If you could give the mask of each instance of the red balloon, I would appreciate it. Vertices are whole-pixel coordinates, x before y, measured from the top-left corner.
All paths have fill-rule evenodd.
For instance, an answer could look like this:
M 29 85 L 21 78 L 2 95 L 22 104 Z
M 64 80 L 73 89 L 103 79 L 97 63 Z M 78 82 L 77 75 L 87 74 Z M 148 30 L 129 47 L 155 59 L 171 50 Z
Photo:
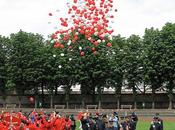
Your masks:
M 113 30 L 107 32 L 110 34 L 111 34 L 115 31 Z
M 54 44 L 54 48 L 59 48 L 60 47 L 60 43 L 58 42 L 57 42 Z
M 112 16 L 111 14 L 110 18 L 114 18 L 113 14 Z
M 76 11 L 76 14 L 80 14 L 80 10 L 78 8 Z
M 72 6 L 73 11 L 74 10 L 77 10 L 77 6 Z
M 50 13 L 49 12 L 49 16 L 52 16 L 54 14 Z
M 60 24 L 63 26 L 66 27 L 69 25 L 65 22 Z
M 108 47 L 111 47 L 112 45 L 109 41 L 107 44 Z
M 80 53 L 81 56 L 84 56 L 85 54 L 84 50 L 83 52 L 82 50 Z
M 95 46 L 98 46 L 98 42 L 96 40 L 94 43 Z
M 77 0 L 74 0 L 74 3 L 77 3 Z
M 52 34 L 52 38 L 55 39 L 57 39 L 57 35 L 56 34 Z
M 72 46 L 67 47 L 70 49 L 72 49 Z
M 60 48 L 64 48 L 64 45 L 62 44 L 60 44 Z
M 96 50 L 93 46 L 92 49 L 92 51 L 95 51 Z
M 103 40 L 104 42 L 106 34 L 107 35 L 111 35 L 112 34 L 114 30 L 108 29 L 109 25 L 109 19 L 115 18 L 113 17 L 115 16 L 110 14 L 110 10 L 112 10 L 113 6 L 113 0 L 102 0 L 98 1 L 99 3 L 95 0 L 84 0 L 84 5 L 80 5 L 82 3 L 77 0 L 73 0 L 73 4 L 71 5 L 67 4 L 68 8 L 68 14 L 70 14 L 69 20 L 68 18 L 60 18 L 60 23 L 62 27 L 67 28 L 65 29 L 61 29 L 55 32 L 52 36 L 52 38 L 56 40 L 58 39 L 57 35 L 62 35 L 60 40 L 62 44 L 58 43 L 55 43 L 54 47 L 57 48 L 62 48 L 66 47 L 70 49 L 73 47 L 65 45 L 69 39 L 72 43 L 76 43 L 79 38 L 82 38 L 78 36 L 81 35 L 90 42 L 91 42 L 93 47 L 91 48 L 92 52 L 92 53 L 96 54 L 97 52 L 95 48 L 95 46 L 97 46 L 103 43 L 99 41 L 96 39 Z M 83 56 L 85 55 L 85 51 L 80 51 L 80 55 Z M 106 44 L 109 47 L 113 46 L 110 42 Z M 49 13 L 49 16 L 52 16 L 52 13 Z M 73 27 L 68 27 L 71 26 Z
M 97 53 L 97 51 L 94 51 L 93 54 L 96 55 Z
M 60 32 L 61 31 L 56 31 L 55 34 L 59 34 Z
M 72 10 L 70 7 L 68 12 L 71 12 Z

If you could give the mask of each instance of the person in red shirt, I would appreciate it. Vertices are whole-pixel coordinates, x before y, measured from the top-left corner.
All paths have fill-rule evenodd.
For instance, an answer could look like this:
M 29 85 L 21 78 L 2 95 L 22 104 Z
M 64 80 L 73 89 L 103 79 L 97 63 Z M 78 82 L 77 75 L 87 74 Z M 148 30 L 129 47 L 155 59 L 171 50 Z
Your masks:
M 19 124 L 21 125 L 14 126 L 14 130 L 26 130 L 26 127 L 24 123 Z
M 77 120 L 81 120 L 83 116 L 83 112 L 79 112 L 77 118 Z
M 30 122 L 30 123 L 27 124 L 27 128 L 29 128 L 29 130 L 36 130 L 37 129 L 36 125 Z
M 71 130 L 71 124 L 72 124 L 71 120 L 70 120 L 68 115 L 67 114 L 64 120 L 63 119 L 63 124 L 61 128 L 61 130 Z
M 8 130 L 7 126 L 0 120 L 0 130 Z
M 45 118 L 43 116 L 42 119 L 40 123 L 40 128 L 43 130 L 48 130 L 47 127 L 47 122 Z
M 60 129 L 62 126 L 62 122 L 63 122 L 61 118 L 62 117 L 57 117 L 56 121 L 55 119 L 54 126 L 55 130 L 60 130 Z

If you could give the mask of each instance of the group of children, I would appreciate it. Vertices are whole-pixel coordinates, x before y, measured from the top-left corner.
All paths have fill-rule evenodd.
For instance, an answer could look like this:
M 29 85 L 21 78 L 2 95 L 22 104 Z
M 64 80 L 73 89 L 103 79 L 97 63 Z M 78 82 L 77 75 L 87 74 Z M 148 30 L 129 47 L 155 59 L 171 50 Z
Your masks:
M 75 130 L 76 125 L 74 116 L 73 115 L 67 116 L 69 115 L 62 115 L 62 116 L 58 113 L 54 112 L 48 113 L 40 112 L 36 112 L 35 110 L 27 114 L 25 114 L 21 112 L 2 112 L 2 114 L 0 116 L 0 130 Z
M 124 117 L 119 117 L 118 113 L 116 112 L 111 113 L 113 114 L 105 114 L 97 113 L 93 114 L 88 112 L 79 112 L 75 119 L 74 115 L 68 115 L 55 112 L 47 113 L 42 111 L 36 112 L 34 109 L 33 111 L 29 113 L 15 112 L 2 112 L 0 115 L 0 130 L 77 130 L 75 129 L 84 130 L 136 130 L 137 122 L 138 122 L 138 118 L 135 112 L 131 113 L 133 114 L 122 116 Z M 149 130 L 163 130 L 163 122 L 161 118 L 160 119 L 158 115 L 156 115 L 151 123 L 150 128 Z

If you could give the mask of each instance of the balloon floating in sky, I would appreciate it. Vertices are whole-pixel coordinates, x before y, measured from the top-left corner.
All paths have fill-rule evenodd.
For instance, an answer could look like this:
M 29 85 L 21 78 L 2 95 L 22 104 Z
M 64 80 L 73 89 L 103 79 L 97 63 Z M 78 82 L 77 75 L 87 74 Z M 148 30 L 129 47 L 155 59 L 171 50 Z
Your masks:
M 52 34 L 52 39 L 54 42 L 54 48 L 65 48 L 65 47 L 69 49 L 73 47 L 77 42 L 78 40 L 82 39 L 82 37 L 87 40 L 91 43 L 92 52 L 93 54 L 97 54 L 97 50 L 94 48 L 103 43 L 106 47 L 110 47 L 112 46 L 110 37 L 114 31 L 110 26 L 110 22 L 115 22 L 113 21 L 114 17 L 114 12 L 117 12 L 117 9 L 113 9 L 113 0 L 72 0 L 72 2 L 68 2 L 67 4 L 68 10 L 68 18 L 59 18 L 58 21 L 59 21 L 62 28 L 61 28 Z M 80 56 L 84 56 L 85 52 L 83 51 L 81 45 L 78 50 L 80 51 Z M 51 13 L 49 13 L 49 16 L 51 17 L 54 15 Z
M 49 16 L 52 16 L 52 13 L 49 13 Z

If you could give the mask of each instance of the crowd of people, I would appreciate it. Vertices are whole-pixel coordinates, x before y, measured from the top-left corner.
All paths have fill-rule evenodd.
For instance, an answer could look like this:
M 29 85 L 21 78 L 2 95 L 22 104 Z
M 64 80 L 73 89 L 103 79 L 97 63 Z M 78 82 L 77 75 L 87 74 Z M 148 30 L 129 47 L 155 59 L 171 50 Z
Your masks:
M 138 118 L 135 112 L 129 115 L 127 115 L 120 117 L 119 116 L 117 112 L 114 112 L 110 114 L 106 114 L 98 113 L 93 114 L 88 112 L 79 112 L 78 115 L 74 116 L 73 114 L 69 115 L 65 114 L 62 114 L 58 112 L 53 112 L 49 113 L 41 111 L 37 112 L 34 110 L 29 113 L 22 113 L 22 111 L 18 112 L 2 112 L 0 116 L 0 130 L 77 130 L 75 129 L 84 130 L 136 130 L 137 122 L 138 122 Z M 150 130 L 163 130 L 163 122 L 159 117 L 157 114 L 153 119 L 150 126 Z M 75 122 L 77 121 L 78 123 Z
M 138 117 L 137 116 L 134 112 L 130 115 L 121 117 L 119 117 L 117 112 L 112 113 L 114 114 L 108 114 L 110 115 L 96 113 L 95 116 L 91 115 L 91 113 L 85 113 L 82 117 L 80 121 L 81 121 L 82 129 L 85 130 L 136 130 L 136 126 L 138 121 Z
M 74 116 L 73 115 L 67 116 L 69 115 L 62 115 L 58 113 L 54 112 L 48 113 L 42 111 L 36 112 L 35 110 L 29 113 L 15 112 L 2 112 L 2 114 L 0 116 L 0 130 L 71 130 L 75 129 L 76 125 Z

